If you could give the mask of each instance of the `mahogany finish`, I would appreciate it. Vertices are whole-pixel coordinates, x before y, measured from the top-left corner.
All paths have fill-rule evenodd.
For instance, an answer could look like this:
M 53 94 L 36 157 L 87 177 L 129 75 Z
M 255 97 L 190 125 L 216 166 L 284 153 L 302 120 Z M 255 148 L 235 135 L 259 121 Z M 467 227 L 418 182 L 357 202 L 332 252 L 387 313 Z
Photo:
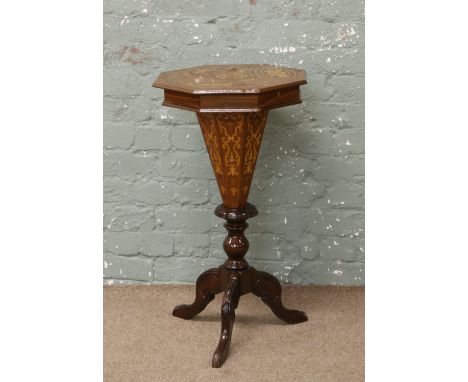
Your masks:
M 196 280 L 195 301 L 189 305 L 179 305 L 174 308 L 173 316 L 189 320 L 202 311 L 218 293 L 224 292 L 221 310 L 221 332 L 219 342 L 212 360 L 212 367 L 220 367 L 226 359 L 229 349 L 236 310 L 241 295 L 252 293 L 261 298 L 277 317 L 290 324 L 307 321 L 307 315 L 302 311 L 286 309 L 281 300 L 282 286 L 274 276 L 251 267 L 244 258 L 250 245 L 243 232 L 248 226 L 246 220 L 259 214 L 257 209 L 247 201 L 269 109 L 301 103 L 299 86 L 306 83 L 304 70 L 265 65 L 208 65 L 198 67 L 161 73 L 153 86 L 164 89 L 164 105 L 194 111 L 197 115 L 223 202 L 215 210 L 215 215 L 226 220 L 225 227 L 228 233 L 222 245 L 228 258 L 221 266 L 204 271 Z
M 304 70 L 276 66 L 263 64 L 232 64 L 230 65 L 207 65 L 166 72 L 161 73 L 153 85 L 159 88 L 193 94 L 229 94 L 262 93 L 272 90 L 280 89 L 298 85 L 306 84 L 306 76 Z
M 246 112 L 257 112 L 274 108 L 301 103 L 300 97 L 299 86 L 306 83 L 305 70 L 287 68 L 270 65 L 245 65 L 209 65 L 161 73 L 152 86 L 164 89 L 164 98 L 163 105 L 199 112 L 221 112 L 225 111 Z
M 301 103 L 300 94 L 298 87 L 290 87 L 257 94 L 218 94 L 220 95 L 210 94 L 204 95 L 183 93 L 179 91 L 165 90 L 165 98 L 163 102 L 163 106 L 175 107 L 191 111 L 212 112 L 228 111 L 241 112 L 257 112 L 263 110 L 267 110 L 279 107 L 297 104 Z
M 197 113 L 198 118 L 224 205 L 228 208 L 242 208 L 246 205 L 252 179 L 263 133 L 267 117 L 267 111 L 260 112 L 236 113 L 232 112 L 218 113 Z

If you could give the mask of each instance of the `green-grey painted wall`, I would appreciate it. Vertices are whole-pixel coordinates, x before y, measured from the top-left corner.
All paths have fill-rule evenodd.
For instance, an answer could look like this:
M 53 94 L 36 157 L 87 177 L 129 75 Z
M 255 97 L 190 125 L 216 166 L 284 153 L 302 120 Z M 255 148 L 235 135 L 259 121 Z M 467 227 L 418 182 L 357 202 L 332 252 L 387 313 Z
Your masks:
M 247 258 L 251 264 L 274 274 L 285 283 L 308 284 L 364 284 L 364 3 L 358 0 L 328 1 L 237 0 L 233 1 L 143 0 L 104 0 L 104 276 L 106 283 L 175 282 L 194 282 L 198 274 L 206 268 L 219 265 L 225 257 L 221 244 L 224 237 L 223 221 L 212 214 L 220 199 L 200 130 L 194 113 L 160 106 L 163 92 L 150 86 L 161 71 L 205 64 L 228 63 L 268 63 L 306 69 L 309 84 L 302 87 L 303 104 L 270 111 L 249 200 L 258 207 L 260 215 L 250 220 L 247 235 L 251 245 Z

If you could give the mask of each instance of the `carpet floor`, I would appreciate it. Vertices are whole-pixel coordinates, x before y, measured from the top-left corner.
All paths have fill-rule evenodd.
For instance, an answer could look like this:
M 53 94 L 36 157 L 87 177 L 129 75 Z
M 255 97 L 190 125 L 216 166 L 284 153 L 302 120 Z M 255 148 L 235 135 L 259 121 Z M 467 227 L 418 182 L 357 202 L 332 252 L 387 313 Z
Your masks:
M 207 381 L 253 381 L 257 382 L 268 381 L 349 382 L 364 381 L 364 287 L 308 286 L 283 286 L 283 301 L 286 307 L 305 311 L 310 319 L 305 323 L 289 325 L 278 319 L 260 299 L 251 294 L 242 296 L 237 309 L 229 355 L 223 366 L 218 369 L 211 368 L 211 359 L 220 335 L 220 309 L 222 294 L 217 295 L 204 311 L 191 320 L 183 320 L 170 315 L 174 306 L 181 303 L 192 303 L 194 296 L 194 285 L 165 285 L 139 286 L 108 286 L 104 288 L 104 382 Z

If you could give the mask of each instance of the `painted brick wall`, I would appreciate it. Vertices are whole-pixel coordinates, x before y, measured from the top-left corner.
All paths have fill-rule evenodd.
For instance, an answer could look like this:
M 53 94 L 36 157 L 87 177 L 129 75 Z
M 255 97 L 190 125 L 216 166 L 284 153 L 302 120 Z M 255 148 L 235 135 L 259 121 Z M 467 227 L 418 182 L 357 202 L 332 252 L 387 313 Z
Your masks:
M 221 201 L 199 127 L 194 113 L 161 106 L 163 92 L 150 86 L 161 71 L 205 64 L 228 63 L 268 63 L 306 69 L 309 84 L 301 87 L 303 104 L 270 111 L 249 200 L 259 208 L 259 216 L 249 220 L 250 226 L 246 232 L 251 245 L 247 258 L 251 264 L 274 274 L 285 283 L 306 284 L 364 284 L 364 4 L 361 0 L 323 1 L 241 0 L 232 1 L 206 0 L 104 0 L 104 277 L 106 283 L 177 282 L 193 282 L 204 269 L 219 265 L 225 258 L 221 244 L 225 234 L 222 220 L 214 216 L 213 210 Z

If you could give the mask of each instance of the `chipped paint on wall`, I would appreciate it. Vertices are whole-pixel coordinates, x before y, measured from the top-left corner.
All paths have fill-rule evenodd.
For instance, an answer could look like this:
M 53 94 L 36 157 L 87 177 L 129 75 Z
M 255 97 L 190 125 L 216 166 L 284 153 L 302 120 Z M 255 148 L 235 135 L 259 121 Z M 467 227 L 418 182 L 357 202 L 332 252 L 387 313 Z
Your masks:
M 270 112 L 256 169 L 249 201 L 257 206 L 261 214 L 250 220 L 246 233 L 251 245 L 247 258 L 251 264 L 278 276 L 282 282 L 301 284 L 364 284 L 364 3 L 359 0 L 342 2 L 325 0 L 299 1 L 273 0 L 248 0 L 227 2 L 199 1 L 196 6 L 190 1 L 106 0 L 104 4 L 104 275 L 106 283 L 193 282 L 202 270 L 220 264 L 225 257 L 221 244 L 225 234 L 222 222 L 211 213 L 220 198 L 197 121 L 193 113 L 161 106 L 162 94 L 150 86 L 160 71 L 213 63 L 264 63 L 303 68 L 308 73 L 308 85 L 301 88 L 303 104 Z

